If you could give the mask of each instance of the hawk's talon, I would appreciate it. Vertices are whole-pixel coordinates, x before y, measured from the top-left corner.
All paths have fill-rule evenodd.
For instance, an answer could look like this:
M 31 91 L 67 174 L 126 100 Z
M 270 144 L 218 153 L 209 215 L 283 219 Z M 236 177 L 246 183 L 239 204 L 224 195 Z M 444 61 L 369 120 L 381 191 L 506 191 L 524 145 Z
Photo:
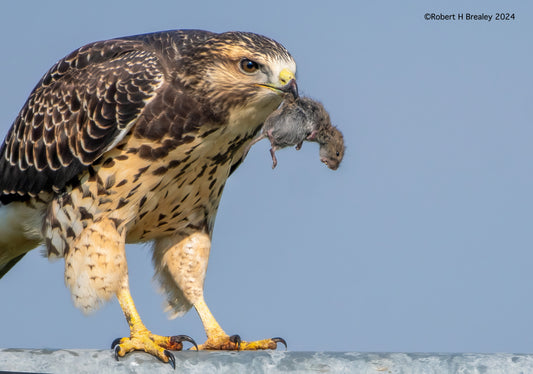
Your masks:
M 241 346 L 242 339 L 241 339 L 239 335 L 233 335 L 229 337 L 229 341 L 237 345 L 237 350 L 240 350 Z
M 111 349 L 115 349 L 115 348 L 119 343 L 120 345 L 120 342 L 122 338 L 118 338 L 114 339 L 111 345 Z
M 176 365 L 175 358 L 173 354 L 167 350 L 164 350 L 163 352 L 166 357 L 168 358 L 168 362 L 172 367 L 175 371 Z
M 270 340 L 274 341 L 276 343 L 280 343 L 284 345 L 285 347 L 285 351 L 286 349 L 286 352 L 288 347 L 286 342 L 285 339 L 284 339 L 280 337 L 275 337 Z
M 174 350 L 182 350 L 183 348 L 183 344 L 181 344 L 185 341 L 189 342 L 195 346 L 197 351 L 198 350 L 198 346 L 194 339 L 187 335 L 175 335 L 177 336 L 172 336 L 170 337 L 170 341 L 172 348 L 170 346 L 169 349 Z M 179 346 L 179 348 L 175 349 L 173 347 Z
M 120 345 L 116 344 L 114 348 L 114 354 L 116 361 L 119 361 L 119 353 L 121 349 L 120 350 Z

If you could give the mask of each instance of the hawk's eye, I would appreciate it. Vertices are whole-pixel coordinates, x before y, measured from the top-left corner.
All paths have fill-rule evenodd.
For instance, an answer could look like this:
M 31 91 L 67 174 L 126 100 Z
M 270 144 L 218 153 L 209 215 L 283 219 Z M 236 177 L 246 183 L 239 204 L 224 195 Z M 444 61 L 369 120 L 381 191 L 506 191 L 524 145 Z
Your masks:
M 254 61 L 245 58 L 241 60 L 240 65 L 241 69 L 246 73 L 252 73 L 256 72 L 259 68 L 259 64 Z
M 337 157 L 340 156 L 340 152 L 337 151 L 336 154 Z

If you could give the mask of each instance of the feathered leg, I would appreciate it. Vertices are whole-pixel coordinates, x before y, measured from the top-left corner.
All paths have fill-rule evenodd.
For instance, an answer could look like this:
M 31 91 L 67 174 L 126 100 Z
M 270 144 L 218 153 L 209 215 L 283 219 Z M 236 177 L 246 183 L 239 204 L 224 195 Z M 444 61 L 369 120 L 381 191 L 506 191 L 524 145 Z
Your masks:
M 158 271 L 162 273 L 159 277 L 164 281 L 168 281 L 171 277 L 182 292 L 178 293 L 185 299 L 176 301 L 170 300 L 170 304 L 179 308 L 180 302 L 194 306 L 203 324 L 208 340 L 197 348 L 201 350 L 247 350 L 276 349 L 277 343 L 280 342 L 286 345 L 284 340 L 280 338 L 267 339 L 253 342 L 241 341 L 240 337 L 236 335 L 230 337 L 220 326 L 205 303 L 203 292 L 204 282 L 211 242 L 208 234 L 201 232 L 196 232 L 184 238 L 175 238 L 173 243 L 167 239 L 156 244 L 155 250 L 158 254 L 154 253 L 154 259 L 158 264 Z M 168 285 L 163 285 L 170 294 L 178 294 L 170 289 Z
M 100 219 L 93 221 L 87 221 L 87 226 L 77 235 L 72 233 L 69 247 L 65 254 L 65 283 L 70 290 L 74 304 L 86 314 L 93 312 L 103 303 L 111 299 L 118 291 L 124 278 L 127 277 L 127 266 L 125 250 L 124 230 L 118 231 L 114 223 L 108 219 Z
M 115 221 L 103 218 L 92 222 L 72 241 L 69 251 L 65 254 L 65 282 L 70 289 L 75 305 L 86 313 L 92 312 L 103 302 L 116 295 L 129 325 L 130 329 L 130 337 L 115 340 L 112 345 L 115 350 L 115 357 L 122 356 L 134 350 L 142 350 L 155 356 L 165 362 L 170 362 L 175 367 L 175 361 L 173 355 L 167 350 L 181 350 L 183 346 L 182 341 L 194 342 L 191 338 L 183 335 L 169 337 L 154 335 L 144 325 L 136 309 L 129 290 L 127 264 L 125 254 L 124 229 L 117 229 Z

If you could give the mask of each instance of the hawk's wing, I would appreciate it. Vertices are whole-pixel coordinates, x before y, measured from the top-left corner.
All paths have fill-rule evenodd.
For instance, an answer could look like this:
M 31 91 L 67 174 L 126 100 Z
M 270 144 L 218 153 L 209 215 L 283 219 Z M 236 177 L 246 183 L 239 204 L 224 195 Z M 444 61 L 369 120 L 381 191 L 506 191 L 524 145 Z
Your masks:
M 90 44 L 75 51 L 52 67 L 36 86 L 10 129 L 0 150 L 0 200 L 6 202 L 43 191 L 60 190 L 73 178 L 108 150 L 112 148 L 124 137 L 163 82 L 164 78 L 157 56 L 146 49 L 142 41 L 117 39 Z

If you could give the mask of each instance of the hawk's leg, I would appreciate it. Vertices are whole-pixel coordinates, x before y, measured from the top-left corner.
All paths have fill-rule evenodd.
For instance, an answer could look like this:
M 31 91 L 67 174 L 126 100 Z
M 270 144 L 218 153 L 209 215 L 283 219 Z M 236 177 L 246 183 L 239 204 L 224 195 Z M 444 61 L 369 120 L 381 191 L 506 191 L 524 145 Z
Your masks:
M 165 253 L 160 257 L 156 254 L 155 258 L 164 273 L 164 279 L 172 278 L 180 290 L 180 293 L 187 303 L 194 306 L 203 324 L 208 340 L 197 348 L 201 350 L 251 350 L 276 349 L 277 343 L 280 342 L 286 345 L 284 340 L 280 338 L 274 338 L 251 342 L 243 341 L 236 335 L 230 337 L 220 326 L 206 305 L 203 294 L 204 281 L 211 244 L 209 235 L 202 232 L 196 232 L 174 243 L 161 241 L 158 249 Z
M 242 341 L 238 335 L 228 336 L 216 321 L 202 297 L 194 305 L 203 323 L 208 338 L 206 342 L 197 348 L 201 350 L 256 350 L 277 349 L 277 343 L 282 343 L 286 348 L 286 343 L 284 339 L 279 337 L 250 342 Z
M 116 295 L 130 327 L 130 337 L 116 340 L 113 344 L 116 356 L 123 356 L 127 353 L 134 350 L 142 350 L 155 356 L 165 362 L 170 362 L 174 367 L 174 358 L 168 350 L 182 350 L 182 341 L 188 341 L 195 344 L 193 340 L 186 336 L 165 337 L 152 334 L 143 324 L 134 304 L 129 291 L 128 273 L 125 252 L 125 230 L 113 220 L 106 218 L 101 218 L 87 222 L 87 226 L 72 240 L 69 251 L 65 254 L 65 282 L 70 289 L 75 305 L 87 313 L 93 311 L 101 303 Z
M 117 298 L 124 313 L 130 328 L 130 337 L 116 339 L 112 344 L 112 349 L 114 349 L 117 360 L 119 356 L 123 356 L 127 353 L 136 350 L 144 351 L 153 355 L 165 362 L 170 362 L 173 367 L 175 367 L 175 361 L 174 357 L 168 350 L 182 350 L 184 341 L 190 342 L 196 346 L 196 344 L 193 339 L 185 335 L 169 336 L 161 336 L 153 334 L 145 327 L 136 309 L 129 290 L 127 274 L 121 286 L 117 293 Z

